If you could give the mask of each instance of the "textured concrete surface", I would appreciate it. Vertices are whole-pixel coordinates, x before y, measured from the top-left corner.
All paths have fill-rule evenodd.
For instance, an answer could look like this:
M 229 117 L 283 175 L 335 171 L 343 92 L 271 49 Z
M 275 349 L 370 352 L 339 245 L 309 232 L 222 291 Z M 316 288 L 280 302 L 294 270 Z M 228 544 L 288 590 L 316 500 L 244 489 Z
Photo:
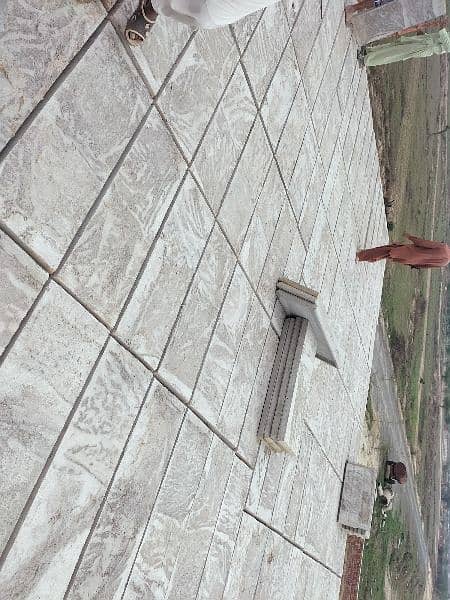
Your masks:
M 122 43 L 121 28 L 134 2 L 56 0 L 50 3 L 6 0 L 0 8 L 2 30 L 0 160 L 0 413 L 2 422 L 0 472 L 2 496 L 0 597 L 12 600 L 214 598 L 338 598 L 346 538 L 336 519 L 345 462 L 356 458 L 370 372 L 384 266 L 355 264 L 355 249 L 387 240 L 382 195 L 365 72 L 356 66 L 356 45 L 343 20 L 343 1 L 286 0 L 229 28 L 201 33 L 162 18 L 141 49 L 131 50 Z M 340 357 L 339 370 L 315 359 L 311 385 L 296 402 L 297 454 L 273 455 L 257 441 L 257 430 L 284 317 L 275 293 L 276 280 L 283 276 L 319 291 L 321 310 L 327 312 Z
M 376 470 L 365 466 L 348 462 L 346 467 L 343 484 L 338 519 L 341 524 L 358 530 L 360 534 L 364 535 L 368 538 L 370 534 L 372 515 L 376 493 L 375 490 L 377 474 Z

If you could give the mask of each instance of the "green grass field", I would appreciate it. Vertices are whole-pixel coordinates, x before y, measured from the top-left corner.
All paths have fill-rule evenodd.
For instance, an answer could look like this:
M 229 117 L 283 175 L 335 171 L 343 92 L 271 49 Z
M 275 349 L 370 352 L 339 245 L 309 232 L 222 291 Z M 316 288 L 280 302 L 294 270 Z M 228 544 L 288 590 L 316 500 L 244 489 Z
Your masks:
M 446 167 L 442 136 L 429 135 L 439 129 L 438 104 L 435 88 L 439 86 L 439 66 L 431 61 L 412 61 L 375 70 L 371 77 L 371 87 L 375 102 L 374 116 L 378 135 L 381 139 L 385 194 L 394 203 L 388 218 L 393 226 L 390 235 L 392 241 L 401 241 L 404 232 L 444 240 L 448 229 L 446 187 Z M 388 264 L 383 292 L 383 310 L 388 326 L 400 397 L 404 411 L 409 439 L 414 452 L 417 447 L 423 414 L 417 405 L 419 385 L 424 385 L 423 396 L 430 395 L 435 364 L 435 339 L 438 326 L 439 293 L 442 276 L 440 269 L 432 272 L 430 300 L 427 307 L 427 271 L 412 270 L 404 266 Z M 424 334 L 427 336 L 423 384 L 418 383 Z M 428 311 L 428 324 L 426 333 L 423 325 Z
M 385 577 L 388 572 L 391 584 L 396 592 L 396 598 L 407 600 L 417 600 L 423 598 L 424 586 L 415 562 L 415 553 L 404 524 L 399 514 L 394 512 L 389 513 L 383 527 L 380 505 L 377 503 L 374 511 L 371 536 L 365 544 L 361 579 L 359 591 L 359 598 L 366 600 L 383 600 L 385 596 Z
M 448 238 L 448 221 L 446 137 L 434 133 L 441 130 L 447 121 L 442 101 L 441 83 L 447 72 L 437 56 L 432 59 L 413 61 L 372 70 L 369 77 L 375 128 L 377 135 L 385 197 L 393 203 L 387 214 L 391 241 L 401 241 L 404 231 L 427 238 L 441 240 Z M 428 271 L 412 270 L 405 266 L 389 264 L 386 269 L 382 300 L 382 309 L 387 324 L 399 396 L 403 411 L 409 443 L 417 466 L 416 480 L 424 511 L 425 526 L 431 550 L 439 522 L 439 517 L 428 496 L 439 474 L 429 467 L 435 463 L 439 441 L 439 400 L 437 396 L 436 375 L 439 360 L 438 335 L 440 320 L 440 294 L 445 273 L 438 269 L 432 270 L 428 296 Z M 424 356 L 421 373 L 422 352 Z
M 359 598 L 366 600 L 383 600 L 385 596 L 385 582 L 387 574 L 392 586 L 395 590 L 397 600 L 418 600 L 423 598 L 424 584 L 417 566 L 416 552 L 399 512 L 388 512 L 384 525 L 379 501 L 376 501 L 373 514 L 371 536 L 365 543 L 359 593 Z M 378 479 L 381 480 L 387 455 L 386 448 L 380 455 Z M 374 417 L 372 408 L 369 401 L 366 411 L 366 421 L 369 426 Z

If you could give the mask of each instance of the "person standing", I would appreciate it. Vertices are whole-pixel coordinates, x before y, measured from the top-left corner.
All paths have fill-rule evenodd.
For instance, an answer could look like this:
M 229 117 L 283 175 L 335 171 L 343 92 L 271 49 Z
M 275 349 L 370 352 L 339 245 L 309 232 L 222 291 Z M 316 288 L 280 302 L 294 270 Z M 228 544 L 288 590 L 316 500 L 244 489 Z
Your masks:
M 356 255 L 357 261 L 374 262 L 385 259 L 398 263 L 408 265 L 416 269 L 439 267 L 445 267 L 450 261 L 450 247 L 445 243 L 423 239 L 409 234 L 404 234 L 406 238 L 410 240 L 413 244 L 405 244 L 395 243 L 383 246 L 367 249 L 359 250 Z
M 405 35 L 391 42 L 374 46 L 364 46 L 359 49 L 357 58 L 361 66 L 370 67 L 404 61 L 414 58 L 422 58 L 450 52 L 450 36 L 447 29 L 442 29 L 438 32 L 421 34 L 409 36 Z
M 199 28 L 211 29 L 225 26 L 235 22 L 250 14 L 268 6 L 275 4 L 281 0 L 139 0 L 139 6 L 126 25 L 125 35 L 130 45 L 140 45 L 145 39 L 146 35 L 160 15 L 172 18 L 189 25 Z

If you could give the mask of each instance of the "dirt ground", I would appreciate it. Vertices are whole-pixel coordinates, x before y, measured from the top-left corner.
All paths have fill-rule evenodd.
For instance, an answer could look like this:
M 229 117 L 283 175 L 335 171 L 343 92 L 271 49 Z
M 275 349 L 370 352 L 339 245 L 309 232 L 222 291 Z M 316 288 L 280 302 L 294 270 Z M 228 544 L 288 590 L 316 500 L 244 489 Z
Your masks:
M 447 110 L 448 62 L 438 57 L 429 60 L 415 61 L 374 70 L 370 75 L 373 114 L 376 127 L 383 183 L 385 192 L 387 219 L 390 224 L 392 240 L 399 240 L 405 231 L 435 239 L 445 239 L 448 228 L 447 172 L 446 135 L 435 133 L 445 129 Z M 436 564 L 436 542 L 439 520 L 440 479 L 441 474 L 440 447 L 442 421 L 441 417 L 440 360 L 441 350 L 440 333 L 444 281 L 440 270 L 423 272 L 414 271 L 396 266 L 387 266 L 383 297 L 383 308 L 387 321 L 398 387 L 414 462 L 432 562 Z M 430 489 L 435 501 L 430 503 Z
M 433 239 L 446 239 L 448 232 L 447 156 L 447 136 L 438 132 L 444 130 L 447 122 L 448 61 L 434 56 L 432 59 L 413 61 L 372 70 L 369 74 L 372 106 L 386 205 L 386 214 L 392 241 L 401 241 L 404 231 Z M 442 311 L 446 280 L 441 270 L 415 271 L 388 264 L 383 293 L 383 312 L 386 318 L 398 390 L 413 460 L 432 568 L 424 597 L 431 598 L 437 562 L 437 544 L 439 529 L 442 463 L 441 452 L 443 394 L 441 382 L 441 368 L 443 360 Z M 376 419 L 369 415 L 361 447 L 360 460 L 366 465 L 377 466 L 382 451 Z M 396 598 L 388 569 L 384 592 L 385 598 Z
M 366 600 L 383 600 L 390 598 L 397 600 L 423 600 L 424 579 L 419 564 L 419 557 L 413 539 L 408 529 L 402 495 L 396 488 L 393 509 L 384 520 L 379 501 L 375 500 L 370 538 L 365 542 L 360 588 L 360 598 Z M 386 428 L 381 414 L 372 402 L 372 394 L 374 390 L 371 385 L 365 418 L 365 423 L 359 455 L 359 462 L 375 469 L 378 475 L 378 480 L 381 480 L 385 462 L 390 448 L 386 435 Z
M 389 573 L 388 573 L 385 579 L 384 594 L 385 600 L 399 600 L 399 598 L 395 591 L 392 587 L 391 579 Z
M 361 464 L 378 470 L 379 465 L 383 448 L 382 447 L 380 425 L 379 420 L 370 405 L 370 399 L 369 399 L 360 446 L 358 459 Z

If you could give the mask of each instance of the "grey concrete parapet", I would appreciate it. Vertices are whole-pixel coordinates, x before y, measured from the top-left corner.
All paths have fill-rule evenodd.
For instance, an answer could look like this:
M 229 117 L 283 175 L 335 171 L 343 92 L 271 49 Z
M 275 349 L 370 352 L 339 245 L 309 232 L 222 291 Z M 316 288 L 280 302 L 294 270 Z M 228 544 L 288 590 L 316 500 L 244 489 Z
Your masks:
M 328 316 L 318 302 L 318 293 L 297 283 L 285 278 L 279 278 L 277 285 L 277 296 L 285 311 L 287 316 L 294 316 L 301 317 L 308 320 L 311 324 L 317 341 L 317 358 L 322 360 L 337 368 L 338 364 L 330 325 L 328 321 Z
M 299 411 L 297 406 L 306 393 L 309 387 L 313 371 L 316 352 L 316 339 L 309 321 L 300 317 L 287 317 L 284 322 L 267 392 L 259 427 L 258 436 L 274 451 L 296 453 L 298 440 L 297 427 Z

